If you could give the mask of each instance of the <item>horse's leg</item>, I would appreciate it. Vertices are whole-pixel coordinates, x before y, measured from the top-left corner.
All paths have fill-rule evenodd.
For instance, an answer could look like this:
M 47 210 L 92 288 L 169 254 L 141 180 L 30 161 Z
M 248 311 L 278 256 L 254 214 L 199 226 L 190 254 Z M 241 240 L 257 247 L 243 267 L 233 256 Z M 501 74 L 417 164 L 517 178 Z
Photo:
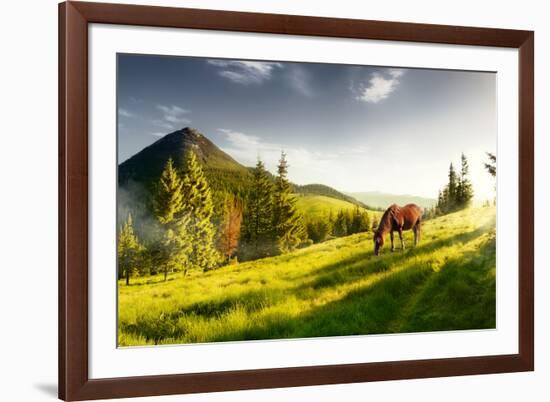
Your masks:
M 403 238 L 403 232 L 402 228 L 398 228 L 400 229 L 398 231 L 401 244 L 401 249 L 404 250 L 405 248 L 405 246 Z
M 391 252 L 394 252 L 394 234 L 393 230 L 390 230 L 390 234 L 391 246 Z
M 414 238 L 414 246 L 418 245 L 417 244 L 417 241 L 418 229 L 417 225 L 415 225 L 412 230 L 413 230 Z

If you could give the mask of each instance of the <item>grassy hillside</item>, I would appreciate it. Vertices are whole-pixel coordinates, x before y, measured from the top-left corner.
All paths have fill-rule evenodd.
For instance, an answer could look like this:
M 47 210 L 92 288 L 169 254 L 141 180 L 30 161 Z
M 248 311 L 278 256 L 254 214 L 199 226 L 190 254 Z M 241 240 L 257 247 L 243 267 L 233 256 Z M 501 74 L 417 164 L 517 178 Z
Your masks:
M 416 248 L 408 248 L 403 252 L 390 253 L 386 244 L 381 257 L 374 257 L 372 251 L 372 234 L 363 233 L 333 240 L 285 255 L 225 267 L 204 274 L 198 273 L 184 277 L 175 275 L 165 282 L 159 277 L 137 279 L 131 287 L 119 282 L 119 342 L 120 346 L 173 343 L 211 342 L 242 340 L 427 331 L 495 328 L 495 208 L 489 207 L 466 210 L 431 220 L 424 224 L 422 243 Z M 406 244 L 412 245 L 412 233 L 406 231 Z
M 357 193 L 347 193 L 347 195 L 353 197 L 363 203 L 372 207 L 385 209 L 390 205 L 394 203 L 401 205 L 405 205 L 409 203 L 414 203 L 424 208 L 430 208 L 436 203 L 435 199 L 428 198 L 410 195 L 400 195 L 377 192 L 359 192 Z
M 354 210 L 357 206 L 349 202 L 321 195 L 303 194 L 297 194 L 296 203 L 297 207 L 306 218 L 320 218 L 328 216 L 331 211 L 335 215 L 341 210 Z M 381 212 L 373 212 L 379 215 Z
M 296 193 L 307 195 L 320 195 L 348 202 L 356 205 L 362 207 L 367 208 L 367 205 L 350 196 L 340 192 L 331 187 L 321 184 L 308 184 L 306 185 L 293 185 L 295 194 Z

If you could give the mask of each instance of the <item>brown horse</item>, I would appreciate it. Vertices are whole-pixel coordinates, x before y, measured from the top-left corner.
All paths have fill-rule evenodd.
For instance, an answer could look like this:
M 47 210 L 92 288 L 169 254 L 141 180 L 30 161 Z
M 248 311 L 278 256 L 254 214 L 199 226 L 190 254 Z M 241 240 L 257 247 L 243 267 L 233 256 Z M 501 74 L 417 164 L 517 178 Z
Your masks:
M 408 204 L 403 207 L 401 207 L 393 203 L 384 213 L 381 219 L 377 230 L 374 235 L 374 254 L 378 256 L 384 244 L 384 236 L 390 231 L 391 247 L 391 251 L 394 252 L 394 237 L 393 232 L 398 231 L 399 236 L 401 243 L 401 248 L 403 251 L 405 247 L 403 239 L 403 230 L 408 230 L 412 229 L 414 234 L 414 245 L 416 246 L 420 240 L 420 232 L 422 209 L 415 204 Z

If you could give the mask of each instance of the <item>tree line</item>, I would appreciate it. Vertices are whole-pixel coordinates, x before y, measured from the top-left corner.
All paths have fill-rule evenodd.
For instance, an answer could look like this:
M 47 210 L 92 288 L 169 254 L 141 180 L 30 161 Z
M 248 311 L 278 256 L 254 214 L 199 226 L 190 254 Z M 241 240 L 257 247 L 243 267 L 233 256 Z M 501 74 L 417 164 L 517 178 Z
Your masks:
M 465 208 L 470 205 L 474 195 L 473 187 L 469 178 L 469 165 L 466 157 L 463 152 L 461 155 L 460 170 L 456 172 L 452 162 L 450 164 L 448 174 L 448 183 L 443 189 L 439 191 L 438 196 L 437 207 L 441 213 L 445 214 Z
M 131 213 L 119 234 L 118 250 L 119 258 L 119 277 L 125 277 L 128 285 L 132 275 L 148 273 L 155 274 L 161 271 L 166 279 L 169 272 L 180 271 L 186 272 L 194 268 L 208 270 L 216 266 L 221 256 L 214 246 L 216 232 L 212 219 L 214 210 L 210 189 L 195 155 L 191 150 L 187 156 L 182 172 L 178 172 L 171 158 L 167 162 L 155 187 L 151 204 L 157 225 L 147 228 L 156 232 L 146 248 L 133 229 L 133 222 Z
M 154 225 L 137 226 L 131 213 L 120 227 L 118 241 L 119 279 L 125 278 L 128 285 L 132 276 L 163 273 L 165 281 L 170 272 L 197 270 L 207 271 L 232 262 L 251 260 L 286 253 L 311 244 L 323 241 L 332 236 L 343 236 L 368 230 L 370 222 L 368 214 L 358 208 L 354 211 L 340 211 L 336 216 L 305 223 L 302 214 L 298 211 L 292 185 L 288 179 L 288 163 L 284 151 L 281 155 L 275 177 L 267 171 L 263 162 L 259 160 L 253 169 L 250 187 L 245 194 L 225 192 L 216 194 L 216 205 L 207 179 L 195 153 L 191 150 L 187 153 L 182 167 L 177 168 L 171 158 L 167 161 L 161 174 L 152 189 L 150 208 L 154 217 Z M 143 230 L 140 236 L 136 228 Z
M 426 209 L 424 215 L 424 219 L 428 219 L 463 209 L 469 206 L 474 196 L 474 192 L 472 184 L 469 177 L 469 165 L 466 155 L 461 153 L 460 168 L 458 172 L 451 161 L 448 172 L 448 182 L 438 193 L 437 203 L 434 207 Z M 496 156 L 492 153 L 486 152 L 488 160 L 483 165 L 486 170 L 493 178 L 496 177 Z
M 327 216 L 315 219 L 311 219 L 307 222 L 306 226 L 309 239 L 314 243 L 319 243 L 335 237 L 341 237 L 364 232 L 376 229 L 377 223 L 374 219 L 372 221 L 368 212 L 357 207 L 353 209 L 340 210 L 338 213 L 334 214 L 331 211 Z
M 252 179 L 247 192 L 218 192 L 214 198 L 207 179 L 195 153 L 191 150 L 186 155 L 183 166 L 178 169 L 170 157 L 152 191 L 150 206 L 154 218 L 154 225 L 141 226 L 136 224 L 130 213 L 118 232 L 119 279 L 125 278 L 127 285 L 133 275 L 152 275 L 163 273 L 165 281 L 169 273 L 181 271 L 185 273 L 191 270 L 207 271 L 229 263 L 257 259 L 281 254 L 335 237 L 345 236 L 369 230 L 371 223 L 368 213 L 358 207 L 353 210 L 343 210 L 324 218 L 306 222 L 297 208 L 293 187 L 288 178 L 288 163 L 284 151 L 281 155 L 275 177 L 268 172 L 260 159 L 252 170 Z M 138 234 L 136 228 L 148 233 Z

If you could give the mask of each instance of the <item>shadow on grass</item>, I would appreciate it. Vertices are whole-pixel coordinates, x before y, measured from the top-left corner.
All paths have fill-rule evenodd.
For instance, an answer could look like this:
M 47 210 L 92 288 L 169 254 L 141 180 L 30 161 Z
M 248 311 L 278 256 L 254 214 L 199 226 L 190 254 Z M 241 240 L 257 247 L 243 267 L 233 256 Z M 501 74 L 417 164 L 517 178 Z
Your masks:
M 450 246 L 458 242 L 463 243 L 470 241 L 486 233 L 489 225 L 481 227 L 469 232 L 459 234 L 443 239 L 433 241 L 429 243 L 412 248 L 407 249 L 403 252 L 399 251 L 394 253 L 375 257 L 371 251 L 367 251 L 357 254 L 350 258 L 342 260 L 332 264 L 326 265 L 309 274 L 316 274 L 316 278 L 300 286 L 298 291 L 310 288 L 317 289 L 329 287 L 334 287 L 346 283 L 354 282 L 363 279 L 366 275 L 389 271 L 395 266 L 412 257 L 429 254 L 444 246 Z
M 214 319 L 220 319 L 225 315 L 230 313 L 238 309 L 248 314 L 264 309 L 281 302 L 285 299 L 286 293 L 280 289 L 263 289 L 245 292 L 221 298 L 198 302 L 172 312 L 164 313 L 159 316 L 152 317 L 148 316 L 141 316 L 137 318 L 135 323 L 119 323 L 120 328 L 123 332 L 144 337 L 148 341 L 152 341 L 156 344 L 167 339 L 176 339 L 185 337 L 186 333 L 184 328 L 182 328 L 178 325 L 178 321 L 182 318 L 186 318 L 199 317 L 203 320 Z
M 494 268 L 495 258 L 495 244 L 493 239 L 484 243 L 478 250 L 466 253 L 461 258 L 448 260 L 439 271 L 435 271 L 428 265 L 419 263 L 347 294 L 344 298 L 324 305 L 297 316 L 279 313 L 241 331 L 236 330 L 214 337 L 213 341 L 297 338 L 413 332 L 494 328 L 496 311 L 495 300 L 495 279 L 491 272 Z M 409 306 L 414 299 L 413 306 Z
M 465 243 L 485 234 L 489 224 L 475 230 L 428 243 L 406 251 L 374 258 L 370 250 L 335 263 L 322 266 L 312 273 L 320 277 L 294 288 L 286 289 L 263 289 L 196 303 L 183 309 L 156 317 L 144 317 L 135 323 L 120 327 L 122 331 L 141 336 L 156 343 L 183 343 L 190 336 L 177 322 L 182 318 L 191 318 L 195 316 L 203 320 L 216 320 L 222 329 L 208 337 L 209 342 L 313 337 L 468 329 L 494 327 L 495 313 L 495 280 L 494 276 L 495 250 L 494 238 L 482 243 L 478 250 L 462 254 L 461 258 L 449 260 L 436 272 L 429 263 L 412 261 L 410 266 L 396 272 L 391 271 L 392 267 L 412 257 L 431 253 L 442 247 L 460 242 Z M 367 275 L 387 271 L 387 275 L 372 283 L 350 292 L 343 298 L 315 308 L 297 316 L 287 311 L 275 310 L 266 312 L 258 321 L 250 322 L 250 318 L 242 328 L 224 325 L 224 316 L 238 309 L 247 315 L 280 303 L 287 297 L 306 298 L 320 289 L 358 281 Z
M 276 304 L 284 300 L 285 296 L 285 291 L 278 289 L 263 289 L 259 290 L 244 292 L 219 299 L 197 302 L 169 315 L 173 318 L 176 319 L 182 316 L 192 314 L 207 318 L 218 317 L 236 308 L 241 308 L 248 313 L 251 313 Z

